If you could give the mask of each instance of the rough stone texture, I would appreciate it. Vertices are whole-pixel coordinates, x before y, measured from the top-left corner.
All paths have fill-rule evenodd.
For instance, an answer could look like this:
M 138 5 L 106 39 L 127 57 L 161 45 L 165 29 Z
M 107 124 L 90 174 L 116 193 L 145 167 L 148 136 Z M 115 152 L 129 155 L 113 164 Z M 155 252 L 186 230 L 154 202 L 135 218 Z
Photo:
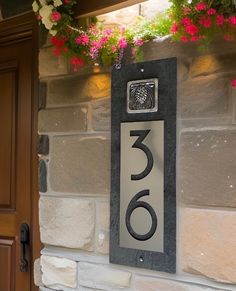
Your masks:
M 100 73 L 102 74 L 95 74 L 90 76 L 84 77 L 79 77 L 73 76 L 69 78 L 65 78 L 49 82 L 48 87 L 48 94 L 47 103 L 48 107 L 56 105 L 57 106 L 63 104 L 76 104 L 79 102 L 88 100 L 94 98 L 100 98 L 109 97 L 111 94 L 111 81 L 110 74 Z
M 105 99 L 92 102 L 92 115 L 93 129 L 96 131 L 110 131 L 111 129 L 111 99 L 109 98 L 110 99 Z
M 71 248 L 75 248 L 92 251 L 93 247 L 95 223 L 95 207 L 94 202 L 81 199 L 46 197 L 41 197 L 39 205 L 39 220 L 41 241 L 45 244 L 60 246 Z
M 230 93 L 230 78 L 218 78 L 214 76 L 207 77 L 201 77 L 184 82 L 179 85 L 179 105 L 180 111 L 179 116 L 182 118 L 190 118 L 211 117 L 215 117 L 219 116 L 226 115 L 231 111 L 230 104 L 231 106 Z
M 100 253 L 107 254 L 109 253 L 109 240 L 110 220 L 110 209 L 109 202 L 98 202 L 97 205 L 97 212 L 96 219 L 97 227 L 96 238 L 96 251 Z
M 141 276 L 137 276 L 136 278 L 135 276 L 134 290 L 139 291 L 191 291 L 219 291 L 222 289 L 211 288 L 206 286 L 198 285 L 188 284 L 184 282 L 179 282 L 175 281 L 165 280 L 157 278 L 156 279 L 148 277 Z
M 51 109 L 41 110 L 39 113 L 39 125 L 38 125 L 40 134 L 41 133 L 56 132 L 67 132 L 82 131 L 82 132 L 87 130 L 87 114 L 88 110 L 86 106 L 78 106 L 80 107 L 65 108 Z
M 36 259 L 34 263 L 34 283 L 37 287 L 38 285 L 38 287 L 43 285 L 42 280 L 42 275 L 40 263 L 40 259 Z
M 186 132 L 181 135 L 179 180 L 180 185 L 181 197 L 184 203 L 203 206 L 204 205 L 211 205 L 232 207 L 236 207 L 236 197 L 235 193 L 236 185 L 236 130 L 227 130 L 223 131 L 211 130 L 204 131 Z
M 44 256 L 41 257 L 42 278 L 43 284 L 48 287 L 53 289 L 60 290 L 54 285 L 62 285 L 67 287 L 76 288 L 77 282 L 77 269 L 76 262 L 67 259 L 54 257 Z
M 47 166 L 45 161 L 43 160 L 39 160 L 38 169 L 38 186 L 39 192 L 44 193 L 48 192 L 47 191 Z
M 225 72 L 229 73 L 230 72 L 236 72 L 236 54 L 234 53 L 229 53 L 231 54 L 211 55 L 205 55 L 194 59 L 191 66 L 190 73 L 191 77 L 205 76 L 208 75 L 215 73 L 220 73 Z
M 53 57 L 52 53 L 52 49 L 50 46 L 49 48 L 45 48 L 40 50 L 39 55 L 39 72 L 40 78 L 43 78 L 53 76 L 64 75 L 68 73 L 69 71 L 69 66 L 67 63 L 66 59 L 63 57 Z
M 41 155 L 48 155 L 49 153 L 49 139 L 48 135 L 42 135 L 38 136 L 38 154 Z
M 79 262 L 78 267 L 78 280 L 79 284 L 85 287 L 86 287 L 105 290 L 111 290 L 111 288 L 122 288 L 129 287 L 130 283 L 131 275 L 131 273 L 124 271 L 123 271 L 106 266 Z
M 110 190 L 110 141 L 101 137 L 86 137 L 82 138 L 75 136 L 65 136 L 63 137 L 54 137 L 52 140 L 52 153 L 50 159 L 50 183 L 51 187 L 54 191 L 75 193 L 88 194 L 108 194 Z
M 182 210 L 180 225 L 181 225 L 180 233 L 181 243 L 181 258 L 180 260 L 182 269 L 187 272 L 194 274 L 200 274 L 220 282 L 232 283 L 236 284 L 236 212 L 231 211 L 204 210 L 187 208 Z

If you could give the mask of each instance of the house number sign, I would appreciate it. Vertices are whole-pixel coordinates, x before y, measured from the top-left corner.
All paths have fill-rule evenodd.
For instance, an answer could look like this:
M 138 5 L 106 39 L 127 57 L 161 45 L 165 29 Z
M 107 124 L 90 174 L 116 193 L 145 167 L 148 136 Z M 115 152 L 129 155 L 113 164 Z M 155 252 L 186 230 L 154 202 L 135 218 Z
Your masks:
M 112 150 L 111 173 L 111 226 L 110 259 L 111 263 L 120 264 L 174 273 L 176 268 L 176 142 L 176 59 L 172 58 L 163 60 L 140 63 L 124 66 L 119 70 L 114 69 L 112 75 Z

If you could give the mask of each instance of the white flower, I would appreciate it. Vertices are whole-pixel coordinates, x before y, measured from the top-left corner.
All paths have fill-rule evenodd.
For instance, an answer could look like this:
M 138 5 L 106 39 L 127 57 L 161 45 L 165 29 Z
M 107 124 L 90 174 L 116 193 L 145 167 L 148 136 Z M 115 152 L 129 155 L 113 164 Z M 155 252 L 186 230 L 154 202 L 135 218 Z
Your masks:
M 39 8 L 39 6 L 37 2 L 35 0 L 32 5 L 32 8 L 34 12 L 38 12 Z
M 53 6 L 51 5 L 46 5 L 42 7 L 39 11 L 39 13 L 42 18 L 41 20 L 42 22 L 46 28 L 46 29 L 51 30 L 54 24 L 51 20 L 51 16 L 53 8 Z
M 57 7 L 61 6 L 63 4 L 61 0 L 54 0 L 54 6 Z
M 53 36 L 55 36 L 57 33 L 57 31 L 55 30 L 50 30 L 49 33 Z
M 46 5 L 46 0 L 39 0 L 39 1 L 42 6 Z

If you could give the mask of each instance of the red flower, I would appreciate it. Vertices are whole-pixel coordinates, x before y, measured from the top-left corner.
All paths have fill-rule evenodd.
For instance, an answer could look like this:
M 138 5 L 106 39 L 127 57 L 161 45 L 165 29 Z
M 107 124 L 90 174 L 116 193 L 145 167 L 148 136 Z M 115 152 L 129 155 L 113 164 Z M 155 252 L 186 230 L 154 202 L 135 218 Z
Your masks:
M 72 1 L 69 0 L 63 0 L 64 4 L 68 4 Z
M 198 32 L 198 27 L 196 25 L 192 24 L 187 26 L 186 27 L 186 32 L 191 35 L 192 35 L 192 36 L 197 34 Z
M 192 36 L 190 39 L 191 42 L 195 42 L 199 40 L 199 37 L 197 36 Z
M 51 16 L 51 20 L 54 22 L 58 22 L 61 18 L 61 14 L 59 12 L 55 11 L 53 12 L 52 12 Z
M 224 24 L 225 20 L 224 15 L 217 15 L 216 18 L 216 25 L 218 26 L 222 26 Z
M 74 71 L 78 71 L 79 66 L 80 67 L 83 67 L 84 65 L 84 60 L 83 60 L 80 58 L 76 56 L 72 56 L 74 57 L 71 57 L 70 62 L 73 67 Z
M 229 23 L 232 25 L 236 25 L 236 16 L 233 16 L 229 17 Z
M 187 36 L 181 36 L 181 38 L 180 38 L 183 43 L 189 42 L 188 41 L 188 40 Z
M 235 88 L 236 88 L 236 79 L 232 80 L 232 87 Z
M 198 3 L 195 7 L 195 8 L 197 11 L 201 11 L 206 10 L 207 6 L 206 3 L 202 2 Z
M 216 13 L 216 9 L 212 8 L 210 8 L 209 10 L 208 8 L 207 14 L 210 15 L 215 15 Z
M 181 23 L 185 26 L 191 25 L 192 23 L 190 18 L 188 17 L 186 17 L 182 19 Z
M 204 15 L 200 18 L 199 23 L 199 24 L 207 28 L 211 27 L 212 22 L 210 18 L 211 17 L 207 17 Z
M 178 24 L 175 22 L 172 26 L 170 32 L 174 34 L 178 32 Z
M 78 36 L 75 40 L 76 44 L 77 44 L 80 45 L 78 44 L 87 45 L 89 42 L 89 36 L 85 34 L 84 35 Z

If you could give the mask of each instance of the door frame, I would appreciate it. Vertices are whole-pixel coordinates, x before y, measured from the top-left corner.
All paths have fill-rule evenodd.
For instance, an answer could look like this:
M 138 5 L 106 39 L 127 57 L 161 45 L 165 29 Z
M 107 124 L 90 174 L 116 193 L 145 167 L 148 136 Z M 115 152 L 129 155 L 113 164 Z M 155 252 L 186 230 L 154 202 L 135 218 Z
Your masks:
M 39 216 L 38 203 L 39 199 L 38 184 L 38 166 L 37 147 L 38 139 L 37 130 L 38 126 L 37 122 L 38 118 L 38 89 L 39 85 L 38 76 L 38 24 L 32 11 L 23 14 L 4 20 L 0 22 L 0 46 L 3 46 L 7 44 L 13 44 L 23 40 L 32 39 L 33 58 L 32 61 L 32 83 L 31 100 L 32 104 L 31 111 L 31 151 L 30 155 L 31 163 L 31 177 L 30 179 L 31 183 L 30 187 L 31 191 L 31 219 L 30 242 L 30 272 L 31 276 L 30 281 L 31 291 L 35 291 L 39 289 L 34 284 L 34 262 L 40 255 L 40 250 L 43 248 L 40 242 L 39 227 Z

